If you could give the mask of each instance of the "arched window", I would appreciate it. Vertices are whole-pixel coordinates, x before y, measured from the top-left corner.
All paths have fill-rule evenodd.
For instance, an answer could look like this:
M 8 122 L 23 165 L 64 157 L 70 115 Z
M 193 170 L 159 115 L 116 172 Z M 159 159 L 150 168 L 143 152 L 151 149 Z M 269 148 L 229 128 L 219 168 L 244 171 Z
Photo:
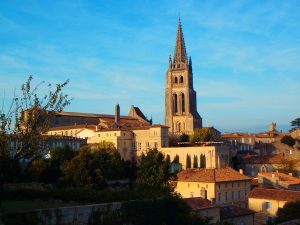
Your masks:
M 175 77 L 174 82 L 177 83 L 178 83 L 178 79 L 179 78 Z
M 182 110 L 183 114 L 185 111 L 185 97 L 183 92 L 181 95 L 181 105 L 182 107 L 181 106 Z
M 180 122 L 176 125 L 178 125 L 178 132 L 181 132 L 181 123 Z
M 177 94 L 174 94 L 173 97 L 173 105 L 174 113 L 177 113 L 178 111 L 178 107 L 177 103 L 178 97 L 177 99 Z
M 183 83 L 183 76 L 180 76 L 180 83 Z

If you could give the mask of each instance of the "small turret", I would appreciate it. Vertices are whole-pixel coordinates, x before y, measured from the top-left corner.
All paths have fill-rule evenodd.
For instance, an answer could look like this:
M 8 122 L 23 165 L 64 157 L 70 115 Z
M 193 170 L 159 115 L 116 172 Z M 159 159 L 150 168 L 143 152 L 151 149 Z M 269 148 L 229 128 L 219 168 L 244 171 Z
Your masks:
M 173 68 L 172 67 L 172 59 L 170 54 L 169 56 L 169 69 Z

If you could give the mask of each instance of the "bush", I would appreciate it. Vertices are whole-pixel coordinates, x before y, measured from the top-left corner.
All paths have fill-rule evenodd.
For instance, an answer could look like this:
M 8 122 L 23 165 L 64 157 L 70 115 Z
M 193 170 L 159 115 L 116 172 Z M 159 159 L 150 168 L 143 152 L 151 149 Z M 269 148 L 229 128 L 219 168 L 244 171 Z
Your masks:
M 295 139 L 288 135 L 284 135 L 286 136 L 282 137 L 281 142 L 282 143 L 287 145 L 291 147 L 293 147 L 294 146 L 296 142 Z

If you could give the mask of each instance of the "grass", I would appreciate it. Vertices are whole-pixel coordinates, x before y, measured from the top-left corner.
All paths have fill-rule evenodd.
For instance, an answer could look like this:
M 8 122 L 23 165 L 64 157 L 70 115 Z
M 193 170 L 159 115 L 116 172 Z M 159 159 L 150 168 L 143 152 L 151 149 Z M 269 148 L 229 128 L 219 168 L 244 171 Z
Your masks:
M 30 211 L 38 209 L 55 208 L 74 205 L 74 203 L 64 202 L 60 201 L 56 201 L 50 200 L 52 201 L 38 200 L 3 200 L 2 202 L 2 206 L 0 209 L 1 214 L 14 213 L 16 213 Z

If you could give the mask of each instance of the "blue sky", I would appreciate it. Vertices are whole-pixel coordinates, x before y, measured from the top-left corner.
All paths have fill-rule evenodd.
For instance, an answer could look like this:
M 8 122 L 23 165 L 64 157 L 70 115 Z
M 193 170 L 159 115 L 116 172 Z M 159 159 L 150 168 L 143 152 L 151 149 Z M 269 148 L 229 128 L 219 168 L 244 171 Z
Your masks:
M 43 80 L 54 83 L 61 82 L 69 78 L 70 82 L 65 91 L 75 99 L 65 111 L 74 111 L 113 114 L 115 104 L 120 103 L 122 114 L 126 115 L 131 105 L 139 106 L 146 115 L 152 116 L 155 123 L 164 123 L 164 96 L 165 76 L 168 66 L 168 55 L 173 55 L 179 14 L 182 21 L 183 29 L 188 55 L 193 57 L 194 87 L 197 92 L 198 110 L 204 121 L 204 125 L 214 126 L 222 131 L 265 131 L 271 121 L 277 122 L 279 129 L 287 129 L 291 120 L 300 116 L 300 1 L 255 1 L 188 1 L 121 1 L 115 0 L 99 1 L 0 1 L 0 101 L 4 98 L 6 106 L 15 92 L 31 73 L 37 83 Z

